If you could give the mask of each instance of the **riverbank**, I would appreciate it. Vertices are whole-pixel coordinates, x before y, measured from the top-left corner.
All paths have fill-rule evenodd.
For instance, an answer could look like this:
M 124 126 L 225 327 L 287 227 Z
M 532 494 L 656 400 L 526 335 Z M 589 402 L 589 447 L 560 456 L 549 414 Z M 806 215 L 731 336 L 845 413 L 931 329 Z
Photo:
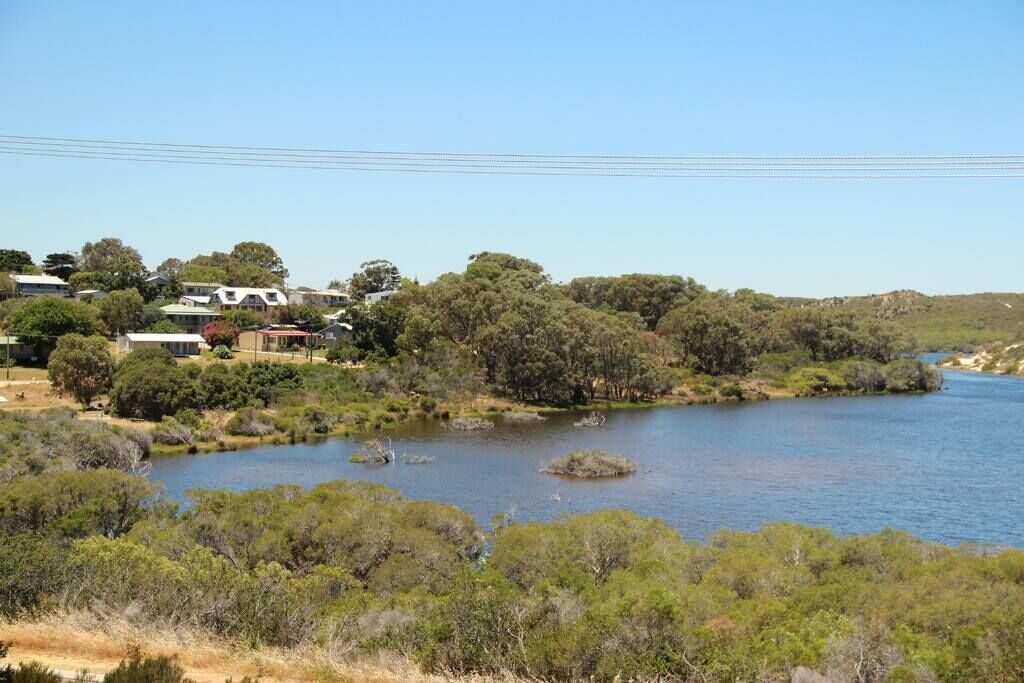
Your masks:
M 598 399 L 590 403 L 565 406 L 529 403 L 498 397 L 481 396 L 469 401 L 440 403 L 429 412 L 419 409 L 385 411 L 386 419 L 341 424 L 321 432 L 278 431 L 264 436 L 232 435 L 224 431 L 234 412 L 208 411 L 201 415 L 204 421 L 214 426 L 222 433 L 216 440 L 174 444 L 154 443 L 150 452 L 154 456 L 171 456 L 192 453 L 218 453 L 272 446 L 285 446 L 303 443 L 319 443 L 329 439 L 388 433 L 419 423 L 438 421 L 446 422 L 459 417 L 477 417 L 499 421 L 505 413 L 527 412 L 547 416 L 577 413 L 617 411 L 669 407 L 696 406 L 800 397 L 796 392 L 772 386 L 766 382 L 745 381 L 741 384 L 729 383 L 723 386 L 739 386 L 741 391 L 695 390 L 692 385 L 680 386 L 670 394 L 656 399 L 630 401 Z M 264 413 L 275 418 L 280 414 L 274 409 L 265 409 Z M 386 400 L 379 401 L 382 411 Z M 347 406 L 341 405 L 338 409 L 345 410 Z
M 954 355 L 946 357 L 937 363 L 938 367 L 949 369 L 1004 375 L 1024 376 L 1024 342 L 1012 342 L 992 345 L 968 355 Z

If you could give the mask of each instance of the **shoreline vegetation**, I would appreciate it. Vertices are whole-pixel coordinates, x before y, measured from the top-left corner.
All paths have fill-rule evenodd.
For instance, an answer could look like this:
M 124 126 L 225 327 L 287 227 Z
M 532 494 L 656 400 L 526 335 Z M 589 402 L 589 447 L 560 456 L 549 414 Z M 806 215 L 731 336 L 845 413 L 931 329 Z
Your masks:
M 452 677 L 492 676 L 536 680 L 851 680 L 867 667 L 876 681 L 1013 680 L 1024 647 L 1024 551 L 968 545 L 952 548 L 891 530 L 851 537 L 790 523 L 770 523 L 756 531 L 719 531 L 705 543 L 686 541 L 662 522 L 621 510 L 608 510 L 524 524 L 498 516 L 487 530 L 455 506 L 410 500 L 379 484 L 338 480 L 303 489 L 293 484 L 241 492 L 192 490 L 190 509 L 177 510 L 144 477 L 102 467 L 71 471 L 49 468 L 0 486 L 0 639 L 30 636 L 35 624 L 79 624 L 96 633 L 174 634 L 156 654 L 190 656 L 184 642 L 214 653 L 237 653 L 227 667 L 236 676 L 265 655 L 264 673 L 331 677 L 355 670 L 376 658 L 399 663 L 399 670 Z M 30 460 L 74 450 L 81 442 L 51 428 L 20 434 Z
M 277 306 L 272 322 L 295 325 L 336 313 L 352 335 L 304 364 L 284 356 L 253 361 L 237 347 L 238 332 L 268 323 L 251 312 L 229 311 L 208 335 L 214 351 L 182 361 L 155 347 L 115 358 L 103 337 L 128 329 L 173 332 L 153 301 L 179 297 L 184 280 L 256 287 L 281 286 L 289 273 L 270 245 L 248 242 L 186 262 L 171 258 L 159 266 L 169 283 L 150 285 L 138 251 L 107 238 L 64 260 L 74 285 L 109 292 L 98 302 L 41 297 L 0 302 L 2 324 L 49 361 L 50 382 L 59 399 L 88 407 L 100 402 L 105 419 L 83 419 L 70 408 L 0 411 L 0 635 L 68 616 L 89 625 L 125 621 L 140 632 L 173 631 L 189 643 L 219 643 L 238 653 L 269 653 L 316 662 L 319 676 L 334 677 L 370 657 L 390 658 L 426 675 L 563 680 L 852 680 L 897 681 L 1012 680 L 1024 665 L 1024 552 L 1014 549 L 934 544 L 891 529 L 853 537 L 779 521 L 755 531 L 720 530 L 703 543 L 688 541 L 662 521 L 615 509 L 525 524 L 499 514 L 487 529 L 454 505 L 410 500 L 379 484 L 344 480 L 234 492 L 193 488 L 183 510 L 145 478 L 153 454 L 311 441 L 348 433 L 369 439 L 359 455 L 370 463 L 395 461 L 387 432 L 417 419 L 475 427 L 535 421 L 550 412 L 770 399 L 928 392 L 941 388 L 941 374 L 910 354 L 925 346 L 996 341 L 1017 324 L 1022 306 L 1000 294 L 970 298 L 995 311 L 979 331 L 965 300 L 899 292 L 881 297 L 816 301 L 776 297 L 751 290 L 712 291 L 689 277 L 637 274 L 554 282 L 539 264 L 506 253 L 473 253 L 465 269 L 425 284 L 405 279 L 389 261 L 370 261 L 347 282 L 354 301 L 344 312 L 290 303 Z M 585 459 L 565 472 L 604 473 Z M 373 305 L 362 301 L 366 294 L 389 294 Z M 631 465 L 613 460 L 617 475 Z M 598 416 L 579 425 L 601 427 Z
M 937 365 L 942 368 L 1003 375 L 1020 376 L 1024 377 L 1024 341 L 1017 341 L 992 344 L 967 354 L 957 354 L 949 356 L 939 361 Z

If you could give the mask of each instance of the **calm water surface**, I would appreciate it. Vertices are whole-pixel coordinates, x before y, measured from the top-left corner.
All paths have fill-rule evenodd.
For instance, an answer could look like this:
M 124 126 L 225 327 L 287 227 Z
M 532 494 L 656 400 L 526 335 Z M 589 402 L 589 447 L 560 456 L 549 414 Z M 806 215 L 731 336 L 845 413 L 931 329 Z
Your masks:
M 433 464 L 375 466 L 348 463 L 347 458 L 358 446 L 360 439 L 335 439 L 316 445 L 277 446 L 219 454 L 171 456 L 154 459 L 150 478 L 163 482 L 169 495 L 184 502 L 186 488 L 247 489 L 291 482 L 306 486 L 337 478 L 373 480 L 401 490 L 407 497 L 448 502 L 467 510 L 485 525 L 493 514 L 512 512 L 517 519 L 550 519 L 558 515 L 616 506 L 664 519 L 690 538 L 703 538 L 718 528 L 755 529 L 768 521 L 787 520 L 831 528 L 842 534 L 873 532 L 886 527 L 905 529 L 920 537 L 952 544 L 967 541 L 1002 543 L 1024 547 L 1024 379 L 946 371 L 945 390 L 930 395 L 769 401 L 708 406 L 627 410 L 608 413 L 607 425 L 599 430 L 574 428 L 574 415 L 560 415 L 538 424 L 501 424 L 486 432 L 442 432 L 435 423 L 420 424 L 393 435 L 395 452 L 435 456 Z M 555 456 L 582 447 L 598 447 L 628 456 L 639 464 L 641 472 L 629 478 L 601 481 L 571 481 L 538 473 L 540 466 Z

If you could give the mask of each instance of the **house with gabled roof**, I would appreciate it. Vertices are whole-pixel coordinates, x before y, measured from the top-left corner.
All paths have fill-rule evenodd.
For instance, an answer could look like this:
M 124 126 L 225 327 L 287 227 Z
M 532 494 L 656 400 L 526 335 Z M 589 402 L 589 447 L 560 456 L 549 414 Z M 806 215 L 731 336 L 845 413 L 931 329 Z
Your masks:
M 211 309 L 199 306 L 192 306 L 176 303 L 159 307 L 170 322 L 182 329 L 184 333 L 201 334 L 203 328 L 211 322 L 221 317 L 220 313 Z
M 223 286 L 210 293 L 210 306 L 219 312 L 235 310 L 245 310 L 269 318 L 275 308 L 287 304 L 287 298 L 281 291 L 275 288 L 263 288 L 229 287 Z
M 10 274 L 10 278 L 14 284 L 14 296 L 19 297 L 25 297 L 53 295 L 57 296 L 68 297 L 72 295 L 70 285 L 59 277 L 47 275 Z

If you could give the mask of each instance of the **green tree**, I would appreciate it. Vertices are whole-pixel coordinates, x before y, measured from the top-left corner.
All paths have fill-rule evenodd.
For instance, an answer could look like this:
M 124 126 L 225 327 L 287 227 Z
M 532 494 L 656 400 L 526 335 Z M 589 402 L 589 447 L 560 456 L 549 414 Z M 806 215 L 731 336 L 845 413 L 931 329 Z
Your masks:
M 366 294 L 399 289 L 401 285 L 401 275 L 398 267 L 389 261 L 381 259 L 377 259 L 362 263 L 358 272 L 354 273 L 349 280 L 348 285 L 349 295 L 356 301 L 362 300 Z
M 242 309 L 224 311 L 222 319 L 241 329 L 250 329 L 263 326 L 264 320 L 258 315 L 250 311 Z
M 74 254 L 68 253 L 52 253 L 47 255 L 43 262 L 43 272 L 66 281 L 78 270 L 77 265 L 77 258 Z
M 89 406 L 93 398 L 109 390 L 113 376 L 114 362 L 108 349 L 107 341 L 101 336 L 88 337 L 70 332 L 59 338 L 54 351 L 50 356 L 48 364 L 48 372 L 51 383 L 60 395 L 70 394 L 85 407 Z
M 87 272 L 114 272 L 125 263 L 135 263 L 140 269 L 144 266 L 141 254 L 135 249 L 127 245 L 119 238 L 107 237 L 101 239 L 94 243 L 86 241 L 81 250 L 81 270 Z
M 173 278 L 178 278 L 185 264 L 182 260 L 171 256 L 160 263 L 156 270 L 158 272 Z
M 144 311 L 144 299 L 136 289 L 128 289 L 126 290 L 112 291 L 105 297 L 99 300 L 97 304 L 99 318 L 104 324 L 109 334 L 113 335 L 145 328 Z
M 47 357 L 56 346 L 57 338 L 69 333 L 76 333 L 87 336 L 94 334 L 97 330 L 97 323 L 92 307 L 63 297 L 45 296 L 36 297 L 13 312 L 10 317 L 10 333 L 15 335 L 27 343 L 32 344 L 40 357 Z
M 251 265 L 274 274 L 282 281 L 288 277 L 289 271 L 284 267 L 282 259 L 271 246 L 265 243 L 252 241 L 247 241 L 235 244 L 230 256 L 241 263 Z
M 0 249 L 0 272 L 21 273 L 25 267 L 34 265 L 32 259 L 28 252 L 11 249 Z
M 751 332 L 743 322 L 747 307 L 733 302 L 726 296 L 706 296 L 671 311 L 663 317 L 658 326 L 658 332 L 678 343 L 682 351 L 684 362 L 691 362 L 698 371 L 713 375 L 746 373 L 753 361 L 753 354 L 751 350 Z
M 192 262 L 188 262 L 183 265 L 178 273 L 179 280 L 183 282 L 202 282 L 211 283 L 228 284 L 228 275 L 226 270 L 220 267 Z
M 165 415 L 172 415 L 185 408 L 194 408 L 197 404 L 197 393 L 195 384 L 188 374 L 174 364 L 169 364 L 164 357 L 151 357 L 131 358 L 145 350 L 131 353 L 115 372 L 110 397 L 112 404 L 119 415 L 158 421 Z
M 183 329 L 169 320 L 167 319 L 161 319 L 149 325 L 145 329 L 146 332 L 154 333 L 171 334 L 182 333 Z

